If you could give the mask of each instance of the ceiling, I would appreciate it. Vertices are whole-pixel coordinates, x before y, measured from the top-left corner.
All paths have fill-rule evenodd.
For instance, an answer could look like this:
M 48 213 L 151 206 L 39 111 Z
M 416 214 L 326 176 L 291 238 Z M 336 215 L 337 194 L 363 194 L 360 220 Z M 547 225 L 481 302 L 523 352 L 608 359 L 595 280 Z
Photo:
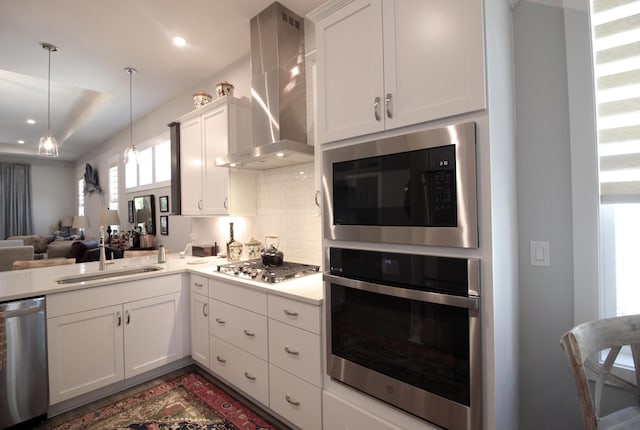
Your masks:
M 48 53 L 39 42 L 47 42 L 57 46 L 59 51 L 51 53 L 51 129 L 60 146 L 60 160 L 77 160 L 122 130 L 129 126 L 129 74 L 124 71 L 125 67 L 135 67 L 139 72 L 133 76 L 133 120 L 141 118 L 176 97 L 192 91 L 196 85 L 247 54 L 249 50 L 249 20 L 273 2 L 273 0 L 113 0 L 109 1 L 47 0 L 0 0 L 0 155 L 36 156 L 39 139 L 47 129 L 47 89 Z M 303 17 L 326 0 L 281 0 L 280 2 Z M 188 45 L 180 49 L 172 44 L 173 36 L 182 36 Z M 37 121 L 34 125 L 26 124 L 28 117 Z

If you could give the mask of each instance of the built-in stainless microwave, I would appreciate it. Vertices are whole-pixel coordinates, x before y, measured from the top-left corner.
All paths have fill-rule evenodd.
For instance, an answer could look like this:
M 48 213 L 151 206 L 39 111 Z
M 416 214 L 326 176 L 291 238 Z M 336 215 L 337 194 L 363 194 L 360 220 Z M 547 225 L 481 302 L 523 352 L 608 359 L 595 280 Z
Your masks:
M 327 150 L 323 152 L 323 176 L 324 210 L 324 234 L 326 239 L 471 248 L 478 248 L 477 202 L 476 197 L 476 123 L 469 122 Z

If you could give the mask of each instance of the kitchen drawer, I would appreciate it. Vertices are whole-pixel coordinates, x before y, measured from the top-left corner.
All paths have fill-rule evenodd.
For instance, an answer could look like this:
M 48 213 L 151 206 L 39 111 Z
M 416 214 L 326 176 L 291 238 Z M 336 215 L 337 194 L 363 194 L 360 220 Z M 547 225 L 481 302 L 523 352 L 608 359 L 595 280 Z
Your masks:
M 273 364 L 302 379 L 318 387 L 322 387 L 321 348 L 321 343 L 320 336 L 270 319 L 269 324 L 269 361 Z
M 210 333 L 264 360 L 268 360 L 268 332 L 267 317 L 228 304 L 217 300 L 209 299 L 209 307 L 211 310 L 209 315 Z
M 211 279 L 209 281 L 209 297 L 258 313 L 263 315 L 267 315 L 267 293 L 257 291 L 234 284 L 227 283 Z
M 219 376 L 236 388 L 244 392 L 254 399 L 266 406 L 269 404 L 269 384 L 268 363 L 246 352 L 215 336 L 210 336 L 210 354 L 211 358 L 210 363 L 210 369 Z
M 270 294 L 268 298 L 268 316 L 273 319 L 304 329 L 320 335 L 320 306 L 317 306 L 280 296 Z
M 190 274 L 190 281 L 191 291 L 207 296 L 208 296 L 208 278 L 204 277 L 205 276 Z
M 272 365 L 269 366 L 270 378 L 270 408 L 287 419 L 292 423 L 304 430 L 322 430 L 321 389 L 311 385 Z

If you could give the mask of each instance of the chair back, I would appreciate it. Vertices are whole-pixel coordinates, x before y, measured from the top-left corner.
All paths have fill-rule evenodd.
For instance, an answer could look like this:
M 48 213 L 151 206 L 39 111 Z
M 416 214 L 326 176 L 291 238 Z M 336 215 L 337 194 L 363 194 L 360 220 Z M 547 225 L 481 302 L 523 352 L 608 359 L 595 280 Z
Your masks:
M 33 260 L 19 261 L 14 261 L 12 266 L 12 270 L 20 270 L 33 268 L 46 267 L 58 266 L 60 265 L 75 264 L 76 262 L 75 258 L 57 258 L 53 259 Z
M 561 345 L 569 360 L 576 385 L 585 429 L 592 430 L 607 428 L 611 428 L 615 422 L 619 429 L 640 428 L 640 407 L 632 407 L 617 411 L 604 417 L 600 417 L 600 403 L 602 395 L 602 389 L 605 382 L 618 386 L 640 397 L 640 388 L 638 384 L 640 377 L 639 367 L 640 363 L 640 315 L 632 315 L 602 319 L 581 324 L 564 334 L 561 338 Z M 635 384 L 611 374 L 611 370 L 620 351 L 625 346 L 630 346 L 635 372 Z M 588 372 L 595 381 L 593 397 L 590 390 Z M 601 351 L 610 350 L 603 361 Z M 625 427 L 624 422 L 634 423 Z
M 34 246 L 8 246 L 6 247 L 0 247 L 0 271 L 7 271 L 12 270 L 12 266 L 14 261 L 21 260 L 34 260 Z

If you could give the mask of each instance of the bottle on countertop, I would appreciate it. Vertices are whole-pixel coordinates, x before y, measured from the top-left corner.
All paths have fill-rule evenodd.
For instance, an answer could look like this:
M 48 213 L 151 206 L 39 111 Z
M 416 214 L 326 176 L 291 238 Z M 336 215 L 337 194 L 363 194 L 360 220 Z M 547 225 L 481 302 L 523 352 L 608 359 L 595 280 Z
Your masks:
M 230 222 L 230 240 L 226 243 L 227 253 L 227 259 L 231 261 L 239 261 L 242 251 L 242 244 L 234 239 L 233 222 Z

